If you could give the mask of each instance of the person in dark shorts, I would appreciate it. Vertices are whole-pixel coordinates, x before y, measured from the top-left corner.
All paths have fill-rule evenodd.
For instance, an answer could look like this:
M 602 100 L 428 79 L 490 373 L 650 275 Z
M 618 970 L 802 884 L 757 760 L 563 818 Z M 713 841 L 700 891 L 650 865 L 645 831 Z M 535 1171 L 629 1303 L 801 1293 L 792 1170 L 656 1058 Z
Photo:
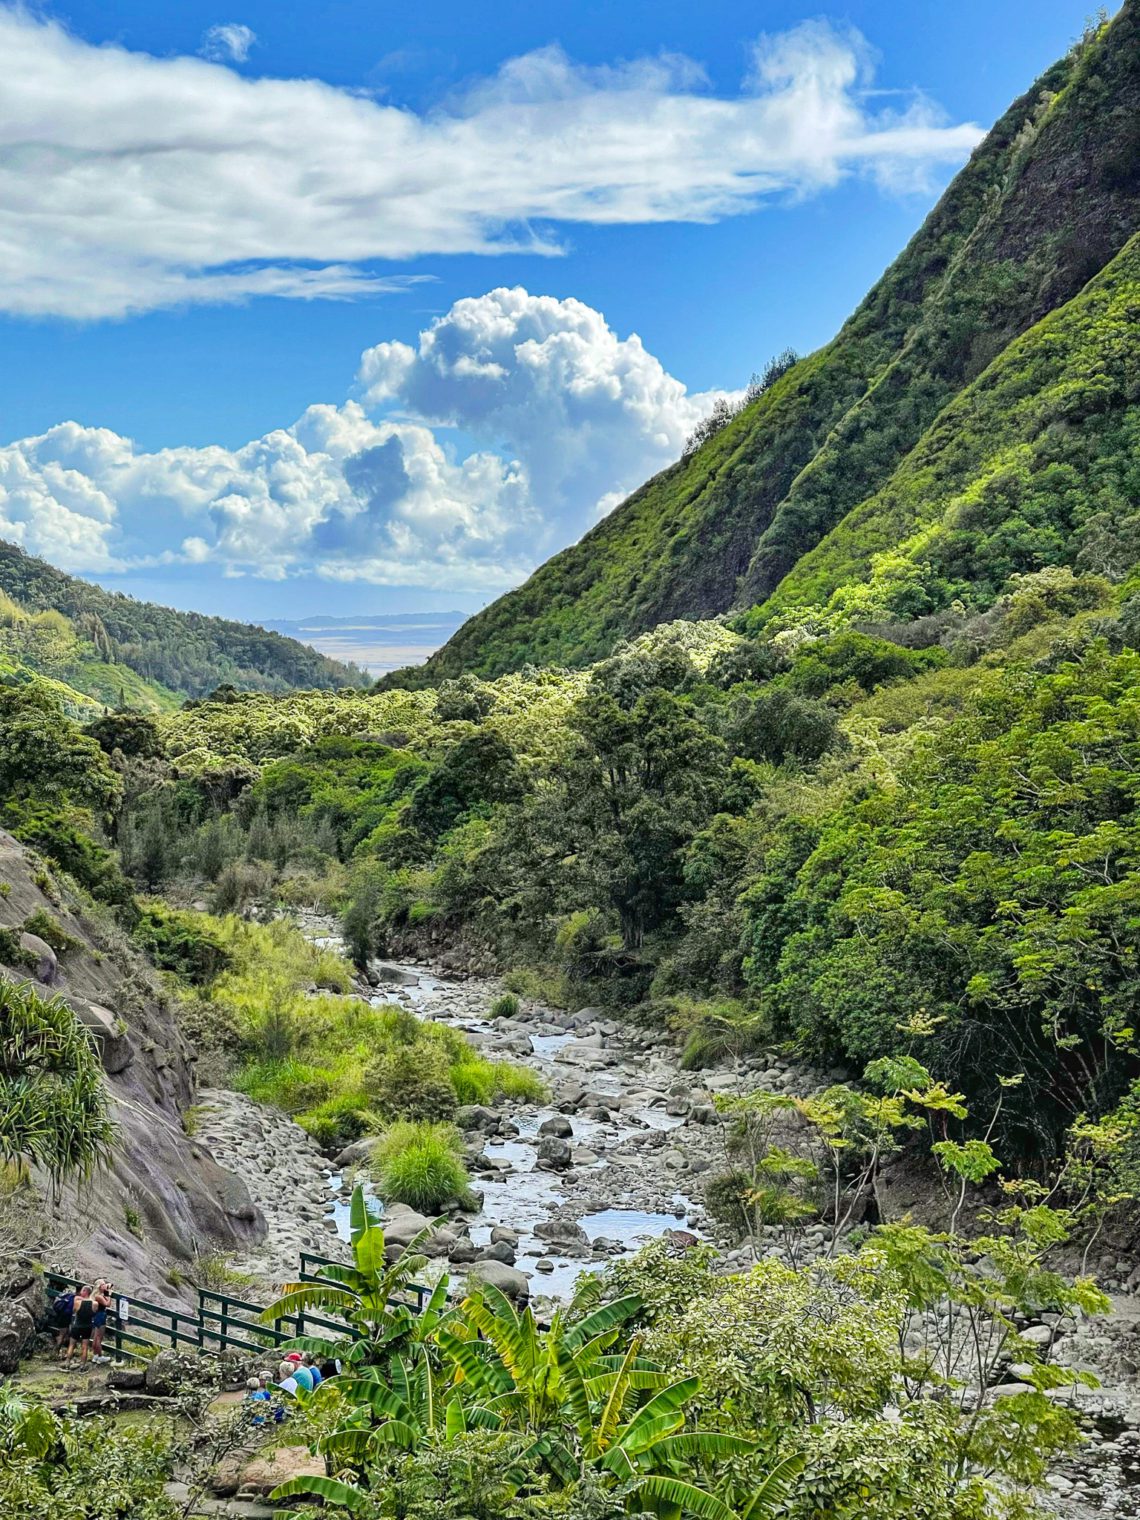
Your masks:
M 63 1357 L 68 1338 L 75 1301 L 75 1292 L 71 1289 L 66 1289 L 54 1299 L 51 1308 L 50 1330 L 54 1335 L 60 1358 Z
M 82 1346 L 80 1366 L 86 1368 L 94 1329 L 95 1302 L 91 1286 L 83 1286 L 76 1299 L 70 1329 L 70 1336 L 65 1361 L 70 1366 L 76 1345 Z

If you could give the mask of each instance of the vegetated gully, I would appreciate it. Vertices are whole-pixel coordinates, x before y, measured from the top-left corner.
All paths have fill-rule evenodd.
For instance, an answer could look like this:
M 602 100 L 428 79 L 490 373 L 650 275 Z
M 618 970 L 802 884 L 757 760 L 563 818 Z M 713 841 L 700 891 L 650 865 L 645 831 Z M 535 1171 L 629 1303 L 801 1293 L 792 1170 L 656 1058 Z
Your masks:
M 706 1099 L 681 1078 L 670 1040 L 644 1048 L 629 1045 L 600 1009 L 572 1015 L 524 1001 L 515 1019 L 490 1019 L 486 1013 L 500 988 L 488 981 L 451 982 L 419 966 L 380 963 L 373 967 L 381 982 L 370 998 L 375 1005 L 396 1005 L 461 1030 L 483 1055 L 527 1065 L 540 1072 L 551 1093 L 548 1104 L 500 1105 L 497 1126 L 484 1138 L 477 1130 L 465 1133 L 469 1152 L 473 1152 L 472 1185 L 484 1199 L 479 1213 L 464 1217 L 473 1245 L 487 1247 L 496 1224 L 517 1232 L 517 1267 L 532 1276 L 531 1294 L 554 1297 L 568 1296 L 581 1273 L 672 1229 L 703 1235 L 707 1217 L 682 1188 L 689 1173 L 703 1171 L 710 1162 L 676 1141 L 697 1142 L 703 1154 L 714 1137 L 711 1130 L 686 1124 L 687 1116 Z M 539 1165 L 538 1144 L 545 1121 L 562 1119 L 569 1124 L 570 1166 L 552 1169 Z M 338 1236 L 347 1240 L 350 1178 L 335 1172 L 330 1177 Z M 549 1227 L 555 1222 L 579 1226 L 586 1239 L 566 1237 L 562 1250 Z

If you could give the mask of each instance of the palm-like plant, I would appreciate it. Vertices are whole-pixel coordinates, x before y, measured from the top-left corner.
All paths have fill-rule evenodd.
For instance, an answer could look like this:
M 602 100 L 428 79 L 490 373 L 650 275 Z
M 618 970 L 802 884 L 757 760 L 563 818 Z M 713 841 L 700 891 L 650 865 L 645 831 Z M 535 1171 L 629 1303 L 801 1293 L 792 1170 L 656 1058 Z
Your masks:
M 685 1411 L 699 1387 L 697 1378 L 673 1379 L 640 1354 L 640 1337 L 633 1337 L 622 1352 L 614 1349 L 625 1325 L 641 1306 L 636 1295 L 603 1305 L 572 1326 L 557 1315 L 548 1330 L 540 1330 L 529 1307 L 520 1313 L 500 1291 L 486 1285 L 455 1312 L 436 1320 L 430 1338 L 443 1366 L 422 1354 L 409 1362 L 397 1356 L 334 1379 L 335 1394 L 345 1401 L 345 1415 L 317 1444 L 332 1475 L 291 1479 L 270 1496 L 275 1501 L 309 1494 L 354 1513 L 369 1512 L 372 1491 L 393 1458 L 477 1430 L 515 1432 L 520 1439 L 514 1467 L 502 1477 L 514 1494 L 536 1462 L 562 1487 L 572 1487 L 590 1473 L 625 1493 L 629 1507 L 673 1520 L 689 1514 L 701 1520 L 768 1520 L 804 1464 L 792 1457 L 772 1470 L 759 1490 L 735 1507 L 690 1479 L 694 1466 L 752 1454 L 757 1443 L 726 1433 L 685 1429 Z
M 754 1441 L 713 1431 L 684 1431 L 685 1407 L 698 1391 L 698 1378 L 674 1380 L 640 1355 L 640 1338 L 635 1335 L 622 1355 L 611 1354 L 622 1327 L 642 1305 L 637 1295 L 606 1304 L 568 1328 L 557 1315 L 547 1331 L 539 1331 L 529 1306 L 520 1314 L 499 1290 L 487 1286 L 462 1305 L 463 1322 L 448 1324 L 437 1338 L 442 1352 L 455 1366 L 457 1387 L 470 1387 L 484 1412 L 533 1437 L 526 1455 L 537 1455 L 559 1483 L 571 1485 L 590 1467 L 625 1485 L 631 1501 L 665 1515 L 689 1513 L 711 1520 L 735 1520 L 734 1513 L 722 1500 L 679 1475 L 695 1461 L 722 1459 L 754 1452 Z M 760 1520 L 765 1508 L 756 1507 L 752 1520 Z
M 413 1353 L 424 1346 L 447 1313 L 447 1277 L 442 1277 L 419 1312 L 409 1300 L 409 1290 L 428 1260 L 418 1249 L 431 1230 L 426 1229 L 415 1236 L 394 1263 L 387 1262 L 385 1236 L 373 1203 L 357 1185 L 350 1203 L 350 1240 L 353 1256 L 353 1266 L 323 1266 L 321 1282 L 284 1284 L 281 1296 L 264 1310 L 259 1319 L 264 1323 L 310 1311 L 340 1318 L 346 1323 L 344 1339 L 298 1336 L 289 1344 L 322 1355 L 333 1355 L 352 1365 L 387 1362 L 400 1353 Z
M 101 1066 L 91 1036 L 61 998 L 43 999 L 29 983 L 14 984 L 0 979 L 0 1159 L 18 1163 L 28 1161 L 45 1167 L 55 1185 L 69 1176 L 85 1177 L 109 1158 L 114 1135 Z

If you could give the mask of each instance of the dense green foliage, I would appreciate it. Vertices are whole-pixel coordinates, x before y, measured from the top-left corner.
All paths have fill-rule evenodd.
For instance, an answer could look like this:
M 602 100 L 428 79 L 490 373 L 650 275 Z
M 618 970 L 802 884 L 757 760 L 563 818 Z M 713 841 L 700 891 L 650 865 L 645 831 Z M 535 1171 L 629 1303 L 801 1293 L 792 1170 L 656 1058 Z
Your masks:
M 1050 1395 L 1089 1376 L 1054 1366 L 1017 1326 L 1024 1312 L 1102 1312 L 1106 1301 L 1087 1280 L 1067 1281 L 1051 1261 L 1068 1236 L 1073 1216 L 1011 1185 L 981 1234 L 971 1239 L 906 1223 L 879 1225 L 854 1254 L 833 1255 L 806 1269 L 771 1259 L 742 1274 L 722 1275 L 708 1250 L 677 1254 L 661 1242 L 585 1284 L 568 1312 L 556 1313 L 545 1330 L 493 1288 L 471 1284 L 462 1303 L 448 1302 L 445 1276 L 419 1319 L 400 1303 L 398 1273 L 423 1268 L 417 1240 L 396 1268 L 387 1266 L 384 1236 L 358 1188 L 352 1203 L 354 1265 L 331 1270 L 325 1283 L 290 1285 L 264 1318 L 304 1309 L 343 1314 L 358 1337 L 342 1350 L 346 1371 L 320 1389 L 318 1450 L 330 1475 L 288 1480 L 275 1498 L 319 1497 L 333 1513 L 370 1517 L 426 1515 L 434 1499 L 445 1514 L 487 1517 L 660 1513 L 720 1520 L 818 1520 L 821 1515 L 867 1520 L 1026 1520 L 1050 1463 L 1080 1441 L 1075 1414 Z M 949 1186 L 961 1198 L 999 1164 L 986 1144 L 935 1144 Z M 930 1085 L 913 1103 L 958 1121 L 966 1111 L 943 1087 Z M 994 1392 L 995 1373 L 1015 1358 L 1021 1384 Z M 326 1354 L 330 1343 L 305 1339 L 297 1343 Z M 953 1312 L 919 1318 L 934 1305 Z
M 43 999 L 30 983 L 14 984 L 0 978 L 0 1161 L 33 1163 L 44 1168 L 55 1182 L 76 1176 L 84 1178 L 109 1157 L 113 1134 L 100 1064 L 90 1037 L 61 999 Z
M 197 698 L 226 683 L 240 689 L 276 691 L 307 687 L 328 688 L 361 684 L 362 674 L 298 642 L 259 627 L 145 603 L 70 576 L 0 540 L 0 659 L 7 653 L 30 669 L 57 676 L 110 706 L 136 706 L 157 710 L 173 706 L 172 693 Z
M 676 617 L 703 617 L 762 601 L 846 513 L 875 498 L 946 408 L 1016 336 L 1070 299 L 1119 252 L 1140 222 L 1140 191 L 1134 122 L 1140 106 L 1140 14 L 1130 0 L 1110 25 L 1096 27 L 996 123 L 919 232 L 831 343 L 798 364 L 689 456 L 645 485 L 581 540 L 538 570 L 527 583 L 472 618 L 428 664 L 428 680 L 472 669 L 488 676 L 532 662 L 582 664 L 608 653 L 621 638 Z M 423 679 L 408 671 L 388 680 Z

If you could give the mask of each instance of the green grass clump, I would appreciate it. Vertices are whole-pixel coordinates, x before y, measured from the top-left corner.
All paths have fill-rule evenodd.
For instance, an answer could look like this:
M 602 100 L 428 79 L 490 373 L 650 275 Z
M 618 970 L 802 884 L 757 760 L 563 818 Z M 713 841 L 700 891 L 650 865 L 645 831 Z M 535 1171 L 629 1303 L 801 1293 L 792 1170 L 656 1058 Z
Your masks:
M 509 992 L 495 999 L 491 1004 L 487 1015 L 493 1019 L 516 1017 L 519 1011 L 519 1000 L 517 996 Z
M 494 1065 L 497 1096 L 514 1101 L 540 1103 L 548 1097 L 547 1087 L 537 1072 L 530 1068 L 500 1061 Z
M 381 1194 L 387 1201 L 403 1203 L 422 1212 L 437 1212 L 452 1198 L 465 1199 L 469 1193 L 467 1174 L 461 1158 L 461 1139 L 454 1126 L 438 1123 L 402 1121 L 390 1127 L 374 1158 L 376 1179 Z

